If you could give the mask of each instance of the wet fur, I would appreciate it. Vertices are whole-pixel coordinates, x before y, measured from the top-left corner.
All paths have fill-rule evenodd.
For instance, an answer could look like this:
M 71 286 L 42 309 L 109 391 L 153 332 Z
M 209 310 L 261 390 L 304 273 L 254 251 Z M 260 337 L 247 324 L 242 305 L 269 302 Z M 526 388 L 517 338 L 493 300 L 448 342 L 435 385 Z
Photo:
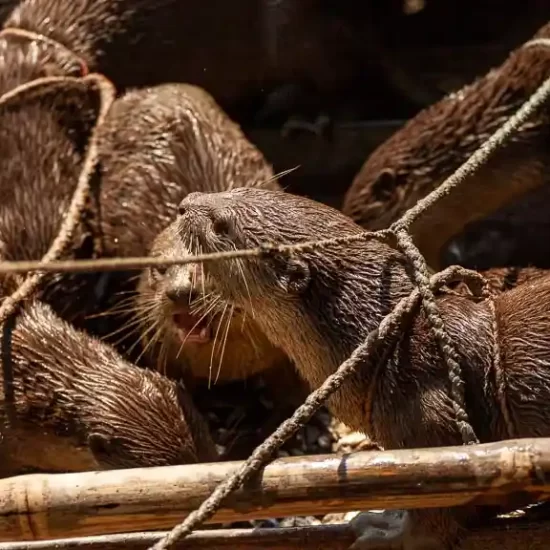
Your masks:
M 78 471 L 102 468 L 121 468 L 172 465 L 216 460 L 216 452 L 204 420 L 194 408 L 184 388 L 156 373 L 135 367 L 124 360 L 110 347 L 74 328 L 57 317 L 47 305 L 36 302 L 28 305 L 18 317 L 13 328 L 7 323 L 3 328 L 1 345 L 2 369 L 0 392 L 0 476 L 15 475 L 24 471 Z
M 271 167 L 257 148 L 248 141 L 237 124 L 226 115 L 210 95 L 201 89 L 190 85 L 172 84 L 131 92 L 116 102 L 111 111 L 108 122 L 101 130 L 102 182 L 98 201 L 100 205 L 98 221 L 102 243 L 102 254 L 108 256 L 138 256 L 151 251 L 154 256 L 173 257 L 185 254 L 168 225 L 175 218 L 177 206 L 187 193 L 195 191 L 220 191 L 242 186 L 280 189 Z M 135 302 L 133 308 L 135 329 L 152 362 L 162 370 L 180 376 L 183 371 L 211 381 L 243 378 L 285 360 L 283 354 L 272 347 L 256 326 L 251 316 L 235 315 L 220 300 L 212 313 L 217 313 L 215 350 L 212 344 L 202 345 L 189 344 L 182 348 L 181 340 L 173 334 L 172 316 L 175 304 L 166 298 L 166 288 L 182 282 L 182 305 L 189 305 L 189 292 L 210 294 L 209 284 L 190 272 L 191 266 L 172 267 L 164 274 L 154 269 L 145 270 L 140 278 Z M 209 304 L 197 304 L 204 312 Z
M 342 244 L 317 251 L 243 262 L 248 290 L 233 262 L 210 262 L 204 265 L 222 296 L 244 310 L 254 308 L 259 327 L 293 359 L 299 372 L 314 389 L 335 370 L 413 287 L 402 255 L 383 243 L 371 241 L 360 244 Z M 494 348 L 493 317 L 488 300 L 477 302 L 467 297 L 449 296 L 438 299 L 448 333 L 456 346 L 466 385 L 466 407 L 476 433 L 483 443 L 514 437 L 549 436 L 550 414 L 550 330 L 550 276 L 530 280 L 494 299 L 498 329 L 497 337 L 508 408 L 512 419 L 513 434 L 507 431 L 495 383 L 493 366 Z M 361 431 L 368 427 L 368 409 L 372 407 L 371 437 L 387 449 L 441 446 L 461 443 L 451 401 L 447 371 L 422 311 L 418 312 L 378 377 L 373 380 L 374 364 L 368 360 L 329 402 L 332 412 L 352 427 Z M 238 189 L 222 193 L 189 195 L 181 204 L 180 226 L 183 234 L 192 236 L 206 252 L 255 247 L 263 243 L 293 244 L 302 241 L 358 234 L 362 229 L 336 210 L 307 199 L 275 191 Z M 464 509 L 411 512 L 414 528 L 435 536 L 439 548 L 452 548 L 460 536 L 461 527 L 477 516 L 478 510 Z M 372 382 L 374 386 L 373 403 L 365 401 Z
M 500 126 L 521 106 L 546 78 L 550 70 L 550 59 L 547 46 L 539 45 L 514 50 L 501 66 L 492 70 L 488 74 L 419 113 L 371 154 L 355 178 L 344 199 L 343 212 L 368 229 L 380 229 L 395 221 L 409 208 L 434 189 L 461 164 Z M 460 233 L 466 224 L 493 214 L 506 205 L 506 200 L 500 197 L 497 186 L 491 188 L 488 184 L 505 178 L 512 183 L 517 197 L 543 185 L 550 166 L 550 158 L 547 153 L 549 131 L 547 110 L 543 108 L 513 137 L 509 146 L 496 154 L 470 181 L 468 195 L 461 195 L 442 212 L 436 209 L 424 233 L 417 236 L 418 245 L 435 257 L 452 237 Z M 545 219 L 550 196 L 547 186 L 492 217 L 496 219 L 528 223 L 536 218 Z M 536 33 L 535 38 L 550 37 L 550 24 L 546 24 Z M 502 265 L 514 263 L 513 248 Z M 470 263 L 480 256 L 473 255 Z M 548 239 L 541 236 L 541 243 Z

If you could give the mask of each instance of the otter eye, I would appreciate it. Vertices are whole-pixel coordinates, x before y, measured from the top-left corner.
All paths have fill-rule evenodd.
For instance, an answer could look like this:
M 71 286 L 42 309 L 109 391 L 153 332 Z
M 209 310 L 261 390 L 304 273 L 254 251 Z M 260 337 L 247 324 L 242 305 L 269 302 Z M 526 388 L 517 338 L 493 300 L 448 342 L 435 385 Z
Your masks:
M 185 205 L 180 203 L 177 208 L 177 214 L 180 216 L 184 215 L 186 212 L 186 207 Z
M 152 276 L 158 278 L 162 277 L 167 274 L 166 273 L 168 269 L 168 267 L 166 266 L 162 266 L 158 265 L 160 266 L 155 266 L 151 267 L 151 272 Z
M 386 201 L 391 198 L 396 186 L 396 175 L 394 170 L 386 168 L 381 172 L 379 174 L 374 182 L 373 182 L 371 190 L 375 199 L 381 201 Z

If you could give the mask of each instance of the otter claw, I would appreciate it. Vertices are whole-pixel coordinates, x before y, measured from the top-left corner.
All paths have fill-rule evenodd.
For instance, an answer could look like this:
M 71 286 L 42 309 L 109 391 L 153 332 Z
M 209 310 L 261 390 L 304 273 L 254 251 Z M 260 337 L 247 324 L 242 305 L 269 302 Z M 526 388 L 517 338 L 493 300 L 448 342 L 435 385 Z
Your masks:
M 407 512 L 403 510 L 386 510 L 380 513 L 374 512 L 367 512 L 361 513 L 354 518 L 350 523 L 351 528 L 358 537 L 356 541 L 350 546 L 349 550 L 412 550 L 415 546 L 409 544 L 409 524 L 410 520 Z

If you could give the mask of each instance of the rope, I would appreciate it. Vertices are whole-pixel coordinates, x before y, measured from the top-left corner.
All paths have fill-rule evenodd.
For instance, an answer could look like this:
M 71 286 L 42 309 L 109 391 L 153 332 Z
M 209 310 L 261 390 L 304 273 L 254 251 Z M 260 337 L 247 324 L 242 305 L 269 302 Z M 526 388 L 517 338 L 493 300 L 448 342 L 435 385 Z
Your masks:
M 98 129 L 103 123 L 110 107 L 115 97 L 115 89 L 111 82 L 101 75 L 97 74 L 91 74 L 83 78 L 67 77 L 48 77 L 27 83 L 6 94 L 0 98 L 0 107 L 5 106 L 28 93 L 36 92 L 50 85 L 65 84 L 86 84 L 90 82 L 95 83 L 99 89 L 101 100 L 97 120 L 91 136 L 81 172 L 79 176 L 73 196 L 62 223 L 58 234 L 43 257 L 41 262 L 46 264 L 60 257 L 66 250 L 71 243 L 75 231 L 78 225 L 89 194 L 90 182 L 99 159 L 98 142 Z M 7 318 L 15 312 L 19 302 L 29 297 L 37 288 L 45 276 L 45 272 L 37 272 L 32 276 L 28 276 L 20 286 L 9 296 L 5 298 L 0 306 L 0 324 L 4 323 Z

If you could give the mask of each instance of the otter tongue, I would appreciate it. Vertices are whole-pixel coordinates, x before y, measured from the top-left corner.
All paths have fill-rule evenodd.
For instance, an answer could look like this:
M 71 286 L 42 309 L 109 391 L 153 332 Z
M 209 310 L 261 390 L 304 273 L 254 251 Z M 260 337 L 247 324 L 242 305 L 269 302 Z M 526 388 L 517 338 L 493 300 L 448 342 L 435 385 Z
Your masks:
M 178 327 L 188 332 L 196 332 L 200 330 L 201 322 L 199 322 L 200 317 L 197 317 L 187 312 L 179 312 L 174 315 L 174 321 Z
M 207 326 L 204 326 L 204 324 L 200 317 L 193 315 L 186 311 L 174 314 L 173 318 L 176 325 L 180 330 L 184 339 L 191 338 L 191 339 L 208 340 L 209 338 L 209 331 Z

